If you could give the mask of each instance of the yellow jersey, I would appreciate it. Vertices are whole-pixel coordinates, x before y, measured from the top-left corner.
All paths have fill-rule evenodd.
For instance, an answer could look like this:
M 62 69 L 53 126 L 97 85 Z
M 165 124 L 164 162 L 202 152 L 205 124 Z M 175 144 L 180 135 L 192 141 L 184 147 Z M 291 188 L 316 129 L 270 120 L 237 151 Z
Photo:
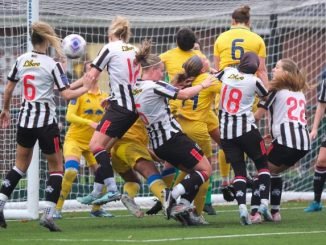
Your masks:
M 216 80 L 213 85 L 207 88 L 200 91 L 198 95 L 195 96 L 191 99 L 186 100 L 182 102 L 182 106 L 179 110 L 179 116 L 190 120 L 206 122 L 207 117 L 212 109 L 212 104 L 216 96 L 221 91 L 222 83 Z M 202 73 L 192 82 L 192 86 L 194 86 L 202 83 L 202 81 L 206 79 L 209 75 L 208 73 Z
M 104 109 L 101 105 L 101 101 L 108 97 L 108 94 L 99 90 L 97 93 L 93 93 L 89 92 L 84 94 L 76 99 L 70 100 L 69 104 L 67 109 L 66 120 L 71 123 L 66 134 L 66 137 L 70 137 L 77 141 L 83 143 L 88 144 L 95 130 L 89 125 L 93 122 L 98 123 L 101 119 L 104 113 Z
M 160 57 L 165 66 L 165 69 L 168 74 L 169 80 L 170 82 L 178 73 L 182 73 L 184 71 L 182 67 L 183 64 L 190 58 L 195 55 L 197 55 L 201 57 L 205 57 L 205 56 L 202 52 L 198 50 L 194 50 L 184 51 L 182 50 L 178 47 L 171 49 L 160 55 Z
M 140 118 L 137 119 L 137 120 L 128 130 L 123 136 L 122 139 L 127 140 L 129 140 L 133 142 L 135 141 L 147 147 L 149 143 L 149 139 L 147 133 L 147 131 L 144 124 Z
M 214 47 L 214 56 L 220 57 L 219 70 L 221 70 L 228 66 L 238 64 L 240 61 L 240 59 L 245 52 L 253 52 L 257 54 L 260 58 L 266 58 L 266 48 L 264 40 L 257 34 L 251 31 L 247 26 L 243 25 L 233 25 L 228 31 L 221 33 L 215 42 Z

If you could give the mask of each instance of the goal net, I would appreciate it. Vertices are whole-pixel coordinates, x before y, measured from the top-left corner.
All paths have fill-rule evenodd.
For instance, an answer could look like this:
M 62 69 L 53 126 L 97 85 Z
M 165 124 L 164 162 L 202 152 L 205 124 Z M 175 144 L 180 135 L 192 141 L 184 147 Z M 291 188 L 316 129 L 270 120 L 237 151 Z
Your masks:
M 270 0 L 262 1 L 258 0 L 246 1 L 204 0 L 200 1 L 188 0 L 165 0 L 159 1 L 151 0 L 131 1 L 123 0 L 117 1 L 101 0 L 96 2 L 92 0 L 67 1 L 61 0 L 0 0 L 0 17 L 1 21 L 0 38 L 0 94 L 2 98 L 7 75 L 16 58 L 27 50 L 28 34 L 27 23 L 31 14 L 37 12 L 40 20 L 49 22 L 61 38 L 72 33 L 80 34 L 87 40 L 87 54 L 79 60 L 68 60 L 68 74 L 72 80 L 81 77 L 83 60 L 92 60 L 107 40 L 107 29 L 113 17 L 119 15 L 128 17 L 132 25 L 132 34 L 131 43 L 138 44 L 144 39 L 152 39 L 154 52 L 159 54 L 175 46 L 175 35 L 180 27 L 191 27 L 198 37 L 201 49 L 213 64 L 213 46 L 218 35 L 229 28 L 231 23 L 231 15 L 234 9 L 244 4 L 248 4 L 251 8 L 252 30 L 262 36 L 267 46 L 267 66 L 269 75 L 278 59 L 288 57 L 294 60 L 307 71 L 309 84 L 311 89 L 306 92 L 307 104 L 307 116 L 309 127 L 312 123 L 317 102 L 317 92 L 322 80 L 326 78 L 326 68 L 325 64 L 326 56 L 326 5 L 325 0 Z M 6 207 L 5 214 L 9 217 L 25 217 L 16 210 L 34 207 L 34 212 L 38 210 L 38 199 L 41 207 L 45 197 L 45 185 L 47 177 L 47 165 L 42 155 L 35 151 L 36 160 L 31 165 L 35 167 L 18 185 Z M 291 199 L 312 199 L 313 168 L 318 152 L 325 126 L 322 121 L 318 138 L 313 143 L 311 152 L 295 166 L 284 174 L 284 200 Z M 16 133 L 16 124 L 20 101 L 20 86 L 14 93 L 11 110 L 12 118 L 10 129 L 0 129 L 0 179 L 2 180 L 15 163 Z M 94 178 L 83 163 L 78 176 L 63 209 L 85 209 L 87 206 L 81 206 L 75 201 L 76 197 L 88 194 L 92 188 Z M 214 173 L 212 186 L 214 204 L 223 202 L 218 188 L 221 181 L 216 156 L 213 160 Z M 57 112 L 61 130 L 62 142 L 68 125 L 65 119 L 66 102 L 57 95 Z M 145 180 L 137 200 L 144 206 L 150 206 L 153 202 Z M 261 121 L 260 126 L 262 133 L 268 132 L 268 125 L 266 121 Z M 104 74 L 101 78 L 101 87 L 107 91 L 106 82 L 107 78 Z M 120 208 L 119 203 L 108 204 L 108 208 Z M 122 189 L 123 181 L 117 175 L 118 186 Z M 38 7 L 33 7 L 32 2 L 38 2 Z M 37 173 L 35 179 L 31 172 Z

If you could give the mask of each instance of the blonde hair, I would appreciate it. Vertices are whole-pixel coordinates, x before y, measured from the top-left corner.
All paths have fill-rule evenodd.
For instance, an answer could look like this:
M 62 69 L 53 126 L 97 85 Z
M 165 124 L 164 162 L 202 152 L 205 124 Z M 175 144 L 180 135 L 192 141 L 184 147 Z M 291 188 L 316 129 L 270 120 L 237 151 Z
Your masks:
M 300 91 L 308 88 L 308 86 L 306 83 L 306 72 L 303 71 L 298 68 L 298 66 L 293 60 L 289 59 L 281 59 L 281 66 L 284 72 L 280 77 L 275 78 L 271 81 L 269 85 L 269 89 L 277 91 L 283 89 L 287 89 L 291 91 Z
M 132 33 L 131 33 L 129 20 L 127 18 L 120 16 L 116 16 L 112 21 L 110 26 L 108 30 L 109 36 L 113 35 L 117 37 L 125 42 L 128 42 L 130 37 Z
M 135 57 L 137 65 L 138 64 L 140 64 L 143 70 L 146 70 L 152 67 L 154 67 L 160 64 L 161 64 L 161 60 L 158 55 L 152 54 L 151 53 L 151 41 L 149 40 L 144 40 L 141 46 L 137 52 Z
M 60 57 L 64 57 L 64 55 L 61 46 L 61 40 L 56 34 L 52 26 L 45 22 L 39 21 L 32 23 L 31 30 L 31 41 L 33 45 L 33 46 L 37 44 L 42 44 L 46 41 L 48 41 L 53 48 L 55 49 L 59 56 Z

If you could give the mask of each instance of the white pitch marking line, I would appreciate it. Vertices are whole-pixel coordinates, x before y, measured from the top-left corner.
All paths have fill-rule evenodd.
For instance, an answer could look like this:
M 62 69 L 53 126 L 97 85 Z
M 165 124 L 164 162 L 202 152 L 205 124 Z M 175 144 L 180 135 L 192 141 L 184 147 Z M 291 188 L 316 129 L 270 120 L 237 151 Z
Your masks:
M 130 240 L 108 239 L 10 239 L 13 241 L 23 242 L 34 241 L 46 241 L 67 242 L 126 242 L 137 243 L 160 242 L 174 241 L 193 240 L 201 240 L 216 239 L 231 238 L 252 237 L 269 236 L 292 235 L 315 234 L 322 233 L 326 233 L 326 231 L 309 231 L 305 232 L 303 231 L 299 231 L 297 232 L 289 232 L 267 233 L 261 233 L 247 234 L 225 235 L 210 236 L 196 237 L 186 237 L 174 238 L 158 239 L 138 240 L 128 239 Z

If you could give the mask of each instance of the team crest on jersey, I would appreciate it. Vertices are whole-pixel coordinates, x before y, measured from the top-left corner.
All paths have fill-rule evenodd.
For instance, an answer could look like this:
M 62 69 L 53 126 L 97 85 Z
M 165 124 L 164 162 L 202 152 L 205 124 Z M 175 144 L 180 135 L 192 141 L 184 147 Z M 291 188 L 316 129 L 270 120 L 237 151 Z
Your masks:
M 40 63 L 39 62 L 35 62 L 31 59 L 32 60 L 26 60 L 24 63 L 23 67 L 39 67 L 40 65 Z

